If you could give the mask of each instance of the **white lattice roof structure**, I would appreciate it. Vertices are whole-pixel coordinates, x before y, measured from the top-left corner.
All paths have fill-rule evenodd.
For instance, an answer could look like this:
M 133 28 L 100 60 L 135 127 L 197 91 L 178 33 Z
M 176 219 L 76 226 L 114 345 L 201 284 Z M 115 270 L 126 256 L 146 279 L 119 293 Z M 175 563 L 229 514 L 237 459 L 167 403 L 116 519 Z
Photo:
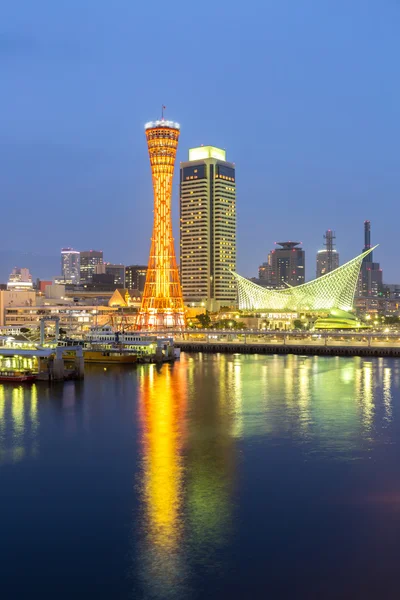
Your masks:
M 316 310 L 329 310 L 335 308 L 347 311 L 352 308 L 355 293 L 360 270 L 363 259 L 377 247 L 375 246 L 329 273 L 302 285 L 281 290 L 270 290 L 258 285 L 235 273 L 234 274 L 238 287 L 239 309 L 250 310 L 267 309 L 283 311 Z

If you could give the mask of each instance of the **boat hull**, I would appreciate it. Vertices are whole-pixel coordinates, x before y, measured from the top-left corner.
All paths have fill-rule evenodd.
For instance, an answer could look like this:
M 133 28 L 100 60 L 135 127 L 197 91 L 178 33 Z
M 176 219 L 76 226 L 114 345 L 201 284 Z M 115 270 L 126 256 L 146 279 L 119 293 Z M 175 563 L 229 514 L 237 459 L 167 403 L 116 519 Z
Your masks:
M 137 356 L 132 354 L 128 354 L 124 355 L 105 351 L 106 352 L 98 351 L 84 351 L 84 359 L 85 363 L 112 364 L 135 364 L 137 361 Z
M 1 383 L 5 382 L 12 383 L 25 383 L 34 382 L 38 376 L 34 375 L 24 376 L 25 375 L 19 376 L 5 376 L 0 375 L 0 381 Z

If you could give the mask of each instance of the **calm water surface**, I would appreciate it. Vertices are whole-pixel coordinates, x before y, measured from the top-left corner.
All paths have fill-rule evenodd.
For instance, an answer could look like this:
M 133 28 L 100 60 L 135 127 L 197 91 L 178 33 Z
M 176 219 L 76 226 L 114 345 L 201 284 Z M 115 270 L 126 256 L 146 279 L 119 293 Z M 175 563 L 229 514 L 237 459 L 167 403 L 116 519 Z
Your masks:
M 400 361 L 388 359 L 276 356 L 239 356 L 184 354 L 174 366 L 110 367 L 87 367 L 85 380 L 62 385 L 0 386 L 0 582 L 2 598 L 144 599 L 299 598 L 303 599 L 372 598 L 400 598 L 398 579 L 400 547 Z

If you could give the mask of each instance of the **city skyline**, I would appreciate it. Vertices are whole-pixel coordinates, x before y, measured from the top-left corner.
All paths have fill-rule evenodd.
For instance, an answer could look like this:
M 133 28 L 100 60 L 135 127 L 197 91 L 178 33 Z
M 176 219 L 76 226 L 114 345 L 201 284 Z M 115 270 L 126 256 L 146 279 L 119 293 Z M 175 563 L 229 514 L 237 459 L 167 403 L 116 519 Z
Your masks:
M 60 271 L 60 255 L 47 256 L 46 259 L 57 265 L 50 274 L 48 267 L 31 267 L 32 261 L 36 261 L 39 255 L 32 253 L 31 256 L 28 252 L 27 254 L 20 253 L 18 260 L 11 261 L 10 259 L 6 262 L 2 262 L 0 253 L 0 283 L 5 283 L 11 270 L 14 268 L 27 268 L 32 272 L 35 279 L 58 278 L 62 273 L 62 268 Z M 124 262 L 118 261 L 114 263 L 106 256 L 104 260 L 109 264 L 123 265 L 125 268 L 133 266 L 138 266 L 138 261 L 133 260 Z M 261 267 L 267 264 L 265 261 L 262 265 L 255 266 L 253 272 L 245 275 L 242 273 L 239 274 L 250 279 L 256 277 Z M 308 246 L 302 242 L 298 242 L 302 249 L 312 261 L 311 255 L 313 251 L 306 247 Z M 315 277 L 315 273 L 309 272 L 306 271 L 305 281 L 312 281 Z M 104 255 L 103 250 L 99 251 L 94 250 L 86 251 L 69 248 L 75 252 L 81 253 L 90 252 L 99 252 Z M 385 276 L 383 282 L 386 286 L 398 282 L 396 281 L 389 280 Z M 322 251 L 321 244 L 316 251 L 317 254 Z M 267 250 L 263 257 L 267 257 L 271 252 Z M 360 224 L 360 227 L 366 223 L 371 223 L 367 220 Z M 271 242 L 271 246 L 275 245 L 280 243 L 276 242 Z M 18 253 L 8 252 L 11 255 L 18 255 Z M 360 236 L 360 244 L 357 246 L 362 246 L 362 239 Z M 375 246 L 379 247 L 381 244 L 377 241 Z M 64 248 L 60 248 L 61 256 Z M 254 260 L 254 266 L 257 261 L 256 257 Z M 179 249 L 176 254 L 179 256 Z M 40 271 L 40 276 L 36 273 Z M 175 241 L 175 247 L 178 242 Z M 7 267 L 12 264 L 14 266 Z M 347 263 L 347 260 L 342 261 Z M 143 266 L 146 267 L 146 266 L 143 262 Z M 4 271 L 5 276 L 2 275 Z
M 140 25 L 157 12 L 126 6 L 123 20 L 117 11 L 109 10 L 104 2 L 88 2 L 84 8 L 74 0 L 64 9 L 45 1 L 46 11 L 27 6 L 23 12 L 12 6 L 5 8 L 4 23 L 8 23 L 2 48 L 2 72 L 7 93 L 0 100 L 3 118 L 0 151 L 2 162 L 1 194 L 5 221 L 14 223 L 16 205 L 28 218 L 3 232 L 0 242 L 0 258 L 3 281 L 16 261 L 3 265 L 10 249 L 42 256 L 50 253 L 57 261 L 60 246 L 102 248 L 109 261 L 145 264 L 151 228 L 152 189 L 142 133 L 143 123 L 157 113 L 162 103 L 167 106 L 166 117 L 176 119 L 183 125 L 177 164 L 186 159 L 188 148 L 210 143 L 226 149 L 237 163 L 238 272 L 251 277 L 275 239 L 301 239 L 310 255 L 320 248 L 320 232 L 332 227 L 341 239 L 340 249 L 343 262 L 359 253 L 359 224 L 368 218 L 374 225 L 374 240 L 380 244 L 376 258 L 384 268 L 386 282 L 398 281 L 396 261 L 396 219 L 389 218 L 400 192 L 398 151 L 400 84 L 393 74 L 400 43 L 397 33 L 399 7 L 392 4 L 364 7 L 362 2 L 338 3 L 329 9 L 309 1 L 294 6 L 285 2 L 260 6 L 256 21 L 250 12 L 240 14 L 224 1 L 218 5 L 214 21 L 208 23 L 209 34 L 217 36 L 222 51 L 215 62 L 213 47 L 201 47 L 201 67 L 191 68 L 203 32 L 191 6 L 179 13 L 170 46 L 168 69 L 159 69 L 163 23 L 153 18 L 154 42 L 147 51 L 145 67 L 137 58 L 147 44 L 146 33 Z M 179 176 L 175 175 L 173 198 L 174 228 L 177 233 Z M 90 19 L 79 18 L 87 9 Z M 215 91 L 210 97 L 208 81 Z M 221 32 L 220 17 L 226 26 Z

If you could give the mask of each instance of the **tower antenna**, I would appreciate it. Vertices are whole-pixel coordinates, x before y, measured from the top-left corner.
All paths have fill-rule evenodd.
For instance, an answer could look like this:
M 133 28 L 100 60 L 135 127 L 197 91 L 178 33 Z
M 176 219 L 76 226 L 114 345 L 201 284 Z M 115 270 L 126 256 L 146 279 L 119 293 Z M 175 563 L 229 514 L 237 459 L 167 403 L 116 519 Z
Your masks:
M 166 106 L 162 105 L 162 109 L 161 120 L 164 120 L 164 111 L 166 108 Z

